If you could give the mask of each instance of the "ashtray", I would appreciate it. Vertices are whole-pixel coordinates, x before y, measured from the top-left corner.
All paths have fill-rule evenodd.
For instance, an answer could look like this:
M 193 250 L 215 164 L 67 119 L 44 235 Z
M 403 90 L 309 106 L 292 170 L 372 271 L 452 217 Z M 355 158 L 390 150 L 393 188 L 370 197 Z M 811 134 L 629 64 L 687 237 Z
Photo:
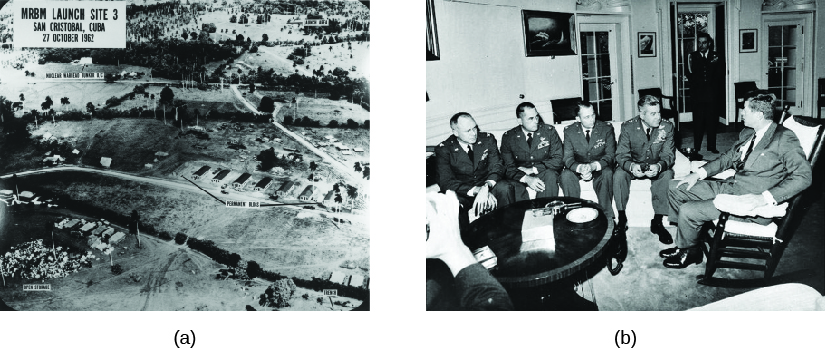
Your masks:
M 583 207 L 585 208 L 580 208 L 574 209 L 567 213 L 566 218 L 570 221 L 576 223 L 583 223 L 591 221 L 598 217 L 598 210 L 591 208 Z

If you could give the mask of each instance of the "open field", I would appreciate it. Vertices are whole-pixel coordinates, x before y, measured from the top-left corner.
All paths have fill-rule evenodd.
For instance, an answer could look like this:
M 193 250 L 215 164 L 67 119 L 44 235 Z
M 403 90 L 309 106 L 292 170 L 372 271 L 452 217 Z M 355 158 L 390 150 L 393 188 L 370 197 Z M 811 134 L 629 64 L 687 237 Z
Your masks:
M 112 257 L 113 263 L 123 266 L 123 274 L 113 276 L 108 265 L 109 256 L 93 249 L 95 257 L 92 268 L 84 268 L 64 278 L 29 280 L 6 277 L 6 287 L 0 286 L 0 296 L 6 304 L 17 310 L 68 310 L 83 311 L 128 310 L 207 311 L 243 311 L 249 305 L 259 310 L 272 310 L 272 308 L 259 306 L 259 297 L 270 283 L 260 279 L 243 281 L 216 278 L 219 269 L 224 267 L 200 253 L 185 247 L 144 235 L 141 239 L 141 248 L 137 248 L 136 238 L 130 234 L 117 245 Z M 289 307 L 279 310 L 346 310 L 353 307 L 331 306 L 327 297 L 322 305 L 315 301 L 323 293 L 298 287 Z M 27 213 L 13 213 L 5 218 L 7 226 L 13 225 L 11 221 L 31 220 L 39 222 L 55 220 L 59 217 L 57 213 L 26 208 Z M 47 294 L 36 292 L 24 292 L 20 286 L 25 283 L 51 284 L 52 291 Z M 335 300 L 351 301 L 353 306 L 358 306 L 362 302 L 350 298 L 336 297 Z M 2 234 L 25 234 L 29 231 L 10 232 L 5 229 Z M 301 298 L 302 294 L 308 294 L 308 301 Z M 71 215 L 77 219 L 83 216 Z M 26 216 L 18 219 L 13 216 Z M 67 242 L 58 240 L 58 244 Z
M 366 120 L 370 119 L 370 112 L 364 109 L 356 103 L 352 103 L 342 100 L 335 101 L 323 98 L 311 98 L 311 92 L 305 92 L 306 97 L 299 97 L 297 106 L 291 103 L 282 103 L 282 107 L 276 116 L 278 120 L 283 120 L 284 116 L 308 117 L 321 123 L 321 125 L 326 125 L 332 120 L 336 120 L 341 124 L 345 124 L 349 118 L 361 124 Z M 274 92 L 266 92 L 262 91 L 260 92 L 273 98 L 280 93 Z
M 88 102 L 92 102 L 97 108 L 104 106 L 107 99 L 113 96 L 121 96 L 133 90 L 134 84 L 114 84 L 83 82 L 39 82 L 35 84 L 9 84 L 5 82 L 0 85 L 0 95 L 4 96 L 11 101 L 19 101 L 19 94 L 24 93 L 24 112 L 33 109 L 41 110 L 41 103 L 45 101 L 45 96 L 50 96 L 55 103 L 52 107 L 55 111 L 70 110 L 76 110 L 85 111 L 85 107 Z M 68 96 L 70 104 L 64 106 L 60 104 L 60 99 Z
M 369 276 L 369 266 L 360 266 L 356 271 L 339 267 L 344 261 L 362 261 L 369 256 L 369 226 L 355 221 L 344 223 L 336 222 L 319 211 L 306 211 L 289 207 L 273 207 L 254 210 L 228 208 L 204 194 L 162 188 L 143 183 L 129 182 L 98 175 L 62 172 L 28 177 L 27 181 L 42 183 L 42 187 L 61 193 L 67 194 L 74 199 L 102 203 L 111 210 L 126 215 L 135 209 L 140 213 L 142 222 L 173 235 L 180 232 L 192 237 L 212 240 L 220 247 L 239 254 L 245 259 L 257 261 L 263 268 L 287 275 L 305 278 L 320 277 L 332 271 L 340 271 L 346 274 L 360 273 Z
M 309 71 L 318 70 L 322 64 L 326 73 L 339 67 L 348 71 L 351 78 L 365 78 L 369 81 L 370 65 L 370 42 L 361 42 L 351 41 L 352 50 L 350 52 L 347 42 L 314 46 L 312 48 L 312 54 L 305 59 L 304 68 L 309 65 Z M 269 47 L 259 47 L 259 51 L 272 55 L 285 58 L 293 51 L 293 47 L 287 46 Z M 357 67 L 355 71 L 350 71 L 353 66 Z

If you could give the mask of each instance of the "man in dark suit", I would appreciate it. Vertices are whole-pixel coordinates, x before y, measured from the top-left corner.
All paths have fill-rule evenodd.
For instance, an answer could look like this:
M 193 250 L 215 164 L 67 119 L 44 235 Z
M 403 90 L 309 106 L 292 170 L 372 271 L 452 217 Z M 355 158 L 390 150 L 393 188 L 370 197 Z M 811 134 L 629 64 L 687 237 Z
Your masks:
M 473 209 L 477 216 L 498 206 L 506 205 L 514 201 L 514 191 L 512 181 L 503 181 L 503 164 L 500 157 L 495 137 L 491 134 L 479 131 L 476 123 L 469 113 L 462 112 L 454 115 L 449 122 L 454 134 L 438 145 L 435 149 L 440 190 L 443 192 L 449 190 L 455 191 L 462 206 L 462 225 L 466 224 L 466 212 Z
M 724 91 L 723 81 L 725 76 L 724 63 L 718 53 L 712 50 L 713 42 L 709 35 L 705 33 L 699 33 L 697 40 L 698 50 L 688 54 L 688 75 L 694 134 L 694 148 L 698 151 L 701 147 L 703 134 L 707 133 L 707 150 L 713 153 L 719 153 L 716 148 L 716 126 L 718 122 L 718 118 L 721 114 L 721 102 Z
M 762 89 L 750 93 L 746 100 L 743 118 L 745 128 L 731 149 L 677 183 L 672 183 L 669 194 L 670 220 L 678 223 L 676 246 L 659 252 L 667 268 L 683 268 L 693 263 L 701 263 L 703 254 L 698 239 L 700 229 L 703 224 L 719 217 L 720 212 L 712 203 L 718 194 L 736 194 L 741 211 L 746 212 L 765 205 L 785 202 L 808 187 L 812 180 L 812 170 L 794 132 L 772 121 L 776 96 Z M 723 181 L 698 181 L 731 168 L 736 170 L 736 175 Z M 738 218 L 766 225 L 771 219 L 758 217 Z
M 599 202 L 602 206 L 609 221 L 614 218 L 612 205 L 613 197 L 612 187 L 613 177 L 613 165 L 615 160 L 616 142 L 613 127 L 604 121 L 597 121 L 593 106 L 590 102 L 579 102 L 576 109 L 576 122 L 564 128 L 563 160 L 565 168 L 561 174 L 561 188 L 565 195 L 571 197 L 580 197 L 581 191 L 579 180 L 592 181 Z
M 627 221 L 625 210 L 629 197 L 629 189 L 631 180 L 649 178 L 651 182 L 652 202 L 655 216 L 651 222 L 651 232 L 659 236 L 659 241 L 664 244 L 669 244 L 673 242 L 672 237 L 662 224 L 663 216 L 668 214 L 668 185 L 673 176 L 672 168 L 675 161 L 674 128 L 672 123 L 661 120 L 660 107 L 660 102 L 657 97 L 649 95 L 640 96 L 638 104 L 640 115 L 625 122 L 622 125 L 616 152 L 617 169 L 614 171 L 613 184 L 614 197 L 619 216 L 619 222 L 615 229 L 625 230 Z
M 529 187 L 536 191 L 537 198 L 558 196 L 558 177 L 563 165 L 563 146 L 560 138 L 553 127 L 543 123 L 540 116 L 532 103 L 524 102 L 517 106 L 516 113 L 521 125 L 505 132 L 502 138 L 501 153 L 505 167 L 505 177 L 514 181 L 516 200 L 526 200 L 530 198 L 525 188 Z
M 461 239 L 457 219 L 459 207 L 455 192 L 449 191 L 445 194 L 431 193 L 427 195 L 427 292 L 426 306 L 428 310 L 513 310 L 513 305 L 506 291 L 501 285 L 476 259 Z

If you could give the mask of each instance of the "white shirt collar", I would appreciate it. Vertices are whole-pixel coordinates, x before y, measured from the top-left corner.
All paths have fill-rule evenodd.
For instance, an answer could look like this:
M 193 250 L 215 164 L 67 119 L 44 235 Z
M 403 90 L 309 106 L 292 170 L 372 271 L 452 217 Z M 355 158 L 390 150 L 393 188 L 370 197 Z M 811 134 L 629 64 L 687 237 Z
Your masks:
M 773 123 L 767 123 L 766 126 L 765 126 L 760 129 L 755 131 L 755 138 L 754 145 L 761 141 L 761 140 L 769 127 Z
M 532 135 L 535 136 L 536 131 L 530 132 L 526 131 L 522 126 L 521 130 L 525 136 L 526 139 L 528 137 L 528 133 L 534 134 Z

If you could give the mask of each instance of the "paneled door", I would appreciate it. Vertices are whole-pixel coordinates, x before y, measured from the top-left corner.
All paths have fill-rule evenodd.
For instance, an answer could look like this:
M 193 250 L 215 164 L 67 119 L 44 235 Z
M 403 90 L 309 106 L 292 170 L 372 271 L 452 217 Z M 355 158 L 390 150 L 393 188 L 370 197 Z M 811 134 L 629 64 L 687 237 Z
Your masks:
M 591 102 L 594 106 L 596 114 L 599 120 L 610 121 L 620 116 L 620 104 L 617 100 L 618 94 L 614 92 L 614 87 L 618 88 L 617 83 L 618 61 L 615 24 L 599 24 L 581 23 L 580 28 L 580 35 L 582 74 L 582 95 L 584 100 Z
M 761 44 L 764 49 L 759 50 L 763 53 L 763 67 L 766 71 L 761 85 L 777 96 L 777 110 L 789 105 L 791 114 L 799 115 L 809 113 L 812 101 L 806 101 L 805 97 L 811 95 L 812 80 L 806 71 L 812 72 L 813 62 L 806 61 L 806 57 L 811 57 L 810 40 L 812 35 L 806 32 L 807 19 L 805 15 L 784 15 L 766 18 L 763 24 Z M 807 100 L 813 100 L 809 96 Z

